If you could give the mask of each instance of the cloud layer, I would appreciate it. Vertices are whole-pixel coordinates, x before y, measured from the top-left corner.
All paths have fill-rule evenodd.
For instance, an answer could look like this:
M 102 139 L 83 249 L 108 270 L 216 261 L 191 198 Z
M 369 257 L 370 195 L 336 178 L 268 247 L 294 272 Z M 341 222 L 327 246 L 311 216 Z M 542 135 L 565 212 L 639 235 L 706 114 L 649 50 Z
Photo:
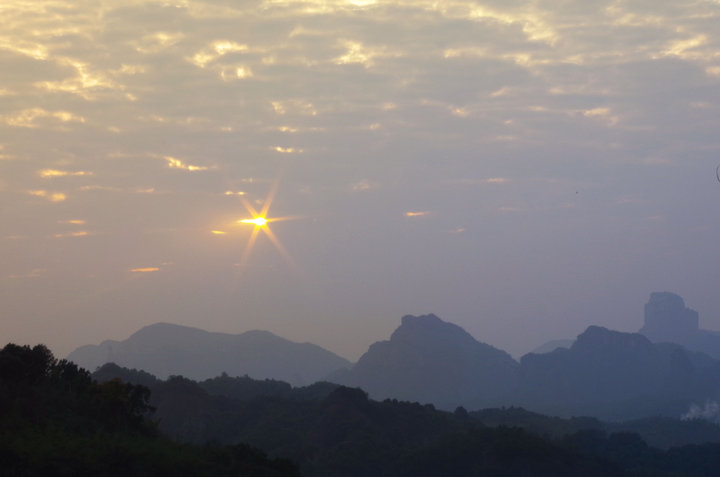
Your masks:
M 719 1 L 372 1 L 113 1 L 6 0 L 0 8 L 4 23 L 0 38 L 0 210 L 2 333 L 17 340 L 46 341 L 64 351 L 90 340 L 125 336 L 144 323 L 166 320 L 232 332 L 261 327 L 291 338 L 316 341 L 352 358 L 395 326 L 401 314 L 435 312 L 464 326 L 477 337 L 519 353 L 549 338 L 572 336 L 592 322 L 623 329 L 638 329 L 642 304 L 651 291 L 668 289 L 683 294 L 709 328 L 720 328 L 720 305 L 713 301 L 718 272 L 709 264 L 720 229 L 717 179 L 720 120 L 720 5 Z M 301 218 L 269 226 L 281 247 L 237 221 L 248 216 L 243 200 L 260 211 L 275 185 L 269 216 Z M 62 342 L 56 331 L 68 327 L 76 336 Z M 256 242 L 251 256 L 241 259 L 250 239 Z

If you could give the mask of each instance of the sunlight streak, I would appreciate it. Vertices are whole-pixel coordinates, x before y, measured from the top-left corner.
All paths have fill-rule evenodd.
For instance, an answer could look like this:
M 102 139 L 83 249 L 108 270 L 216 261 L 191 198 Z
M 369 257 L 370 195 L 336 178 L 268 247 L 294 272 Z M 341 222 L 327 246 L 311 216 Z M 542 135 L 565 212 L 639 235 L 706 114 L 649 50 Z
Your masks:
M 236 220 L 238 224 L 250 224 L 254 225 L 252 232 L 243 252 L 241 260 L 236 266 L 243 268 L 246 266 L 253 248 L 261 231 L 267 236 L 270 241 L 291 267 L 299 269 L 296 263 L 293 259 L 290 254 L 270 228 L 269 223 L 297 219 L 302 218 L 298 216 L 278 217 L 268 217 L 269 211 L 278 190 L 279 180 L 273 182 L 268 194 L 259 211 L 252 206 L 244 197 L 240 197 L 244 206 L 253 218 Z

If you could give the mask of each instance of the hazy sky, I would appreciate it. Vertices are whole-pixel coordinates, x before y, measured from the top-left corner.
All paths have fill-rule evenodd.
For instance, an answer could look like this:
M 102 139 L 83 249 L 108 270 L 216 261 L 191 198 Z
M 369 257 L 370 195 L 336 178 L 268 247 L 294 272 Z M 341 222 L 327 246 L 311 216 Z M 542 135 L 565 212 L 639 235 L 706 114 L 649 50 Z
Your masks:
M 434 313 L 461 326 L 480 340 L 519 355 L 550 339 L 574 337 L 592 323 L 630 332 L 642 327 L 642 308 L 652 291 L 674 291 L 700 313 L 701 328 L 720 329 L 720 185 L 715 172 L 720 160 L 720 0 L 351 1 L 345 0 L 272 1 L 3 0 L 0 6 L 0 334 L 4 342 L 45 343 L 61 357 L 79 345 L 126 337 L 144 325 L 163 321 L 234 333 L 261 328 L 295 341 L 311 341 L 354 360 L 375 340 L 386 339 L 404 314 Z M 246 204 L 260 213 L 271 197 L 267 218 L 293 218 L 255 230 Z

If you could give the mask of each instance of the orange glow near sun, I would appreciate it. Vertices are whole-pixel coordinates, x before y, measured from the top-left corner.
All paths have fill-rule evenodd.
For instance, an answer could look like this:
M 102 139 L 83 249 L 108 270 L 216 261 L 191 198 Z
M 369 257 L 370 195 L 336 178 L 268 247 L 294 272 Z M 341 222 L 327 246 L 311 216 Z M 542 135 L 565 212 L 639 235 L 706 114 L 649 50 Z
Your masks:
M 237 223 L 244 224 L 252 224 L 254 227 L 244 251 L 241 260 L 238 266 L 244 268 L 260 231 L 266 235 L 276 248 L 290 265 L 296 268 L 298 267 L 290 255 L 273 232 L 269 226 L 270 223 L 280 221 L 296 219 L 300 217 L 281 217 L 269 218 L 268 215 L 269 210 L 278 188 L 278 182 L 276 181 L 271 188 L 262 208 L 259 212 L 253 208 L 251 204 L 242 198 L 243 204 L 250 214 L 252 218 L 238 220 Z

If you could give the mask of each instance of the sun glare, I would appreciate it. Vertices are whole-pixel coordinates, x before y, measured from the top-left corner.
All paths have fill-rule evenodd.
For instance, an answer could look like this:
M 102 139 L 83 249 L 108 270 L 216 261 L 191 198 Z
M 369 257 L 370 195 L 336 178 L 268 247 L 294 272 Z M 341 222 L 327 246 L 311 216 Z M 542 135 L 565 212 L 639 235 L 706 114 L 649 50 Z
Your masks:
M 297 267 L 293 259 L 273 232 L 270 227 L 270 222 L 275 222 L 296 219 L 301 217 L 268 217 L 269 210 L 277 190 L 278 182 L 276 181 L 271 188 L 264 202 L 261 210 L 256 210 L 244 197 L 240 197 L 244 206 L 250 214 L 252 218 L 248 218 L 237 220 L 237 224 L 252 224 L 254 226 L 243 253 L 241 260 L 238 266 L 242 268 L 246 265 L 257 238 L 260 232 L 264 234 L 292 267 Z
M 265 226 L 268 222 L 267 218 L 261 217 L 256 217 L 252 219 L 245 219 L 238 221 L 241 223 L 251 223 L 259 227 Z

